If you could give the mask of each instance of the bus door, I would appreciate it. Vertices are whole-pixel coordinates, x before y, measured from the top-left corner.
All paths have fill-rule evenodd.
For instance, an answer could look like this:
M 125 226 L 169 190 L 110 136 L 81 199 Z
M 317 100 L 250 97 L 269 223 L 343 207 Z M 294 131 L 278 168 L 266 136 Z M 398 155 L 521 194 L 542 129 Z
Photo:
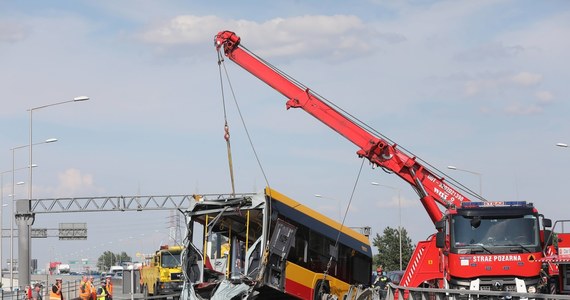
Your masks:
M 269 258 L 265 280 L 266 284 L 282 291 L 284 291 L 286 258 L 295 239 L 296 227 L 280 219 L 277 219 L 270 241 L 269 250 Z

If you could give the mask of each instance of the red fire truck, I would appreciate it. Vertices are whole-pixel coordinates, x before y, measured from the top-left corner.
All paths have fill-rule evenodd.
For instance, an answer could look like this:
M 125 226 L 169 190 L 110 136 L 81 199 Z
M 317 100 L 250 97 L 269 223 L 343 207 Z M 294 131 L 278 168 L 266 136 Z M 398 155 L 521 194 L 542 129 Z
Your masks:
M 539 261 L 546 264 L 548 272 L 548 293 L 555 294 L 570 294 L 570 233 L 564 231 L 564 225 L 568 226 L 570 224 L 570 220 L 560 220 L 555 222 L 551 232 L 545 236 L 547 246 L 545 250 L 545 257 Z
M 343 136 L 358 147 L 356 154 L 369 160 L 373 165 L 392 172 L 411 185 L 435 226 L 438 233 L 419 243 L 401 281 L 401 285 L 413 287 L 423 286 L 458 289 L 534 292 L 541 286 L 541 264 L 535 261 L 543 257 L 539 214 L 532 204 L 523 202 L 489 202 L 474 193 L 479 202 L 475 202 L 459 192 L 459 188 L 445 180 L 441 172 L 436 173 L 427 167 L 429 165 L 346 113 L 340 111 L 330 102 L 241 46 L 241 38 L 233 32 L 221 31 L 215 37 L 215 47 L 231 60 L 288 98 L 286 108 L 300 108 Z

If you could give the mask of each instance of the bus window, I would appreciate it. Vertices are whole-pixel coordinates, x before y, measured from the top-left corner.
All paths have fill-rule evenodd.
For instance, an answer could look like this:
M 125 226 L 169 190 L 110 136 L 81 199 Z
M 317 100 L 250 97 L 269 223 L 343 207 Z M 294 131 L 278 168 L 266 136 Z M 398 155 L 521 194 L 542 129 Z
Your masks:
M 308 259 L 307 257 L 308 249 L 308 239 L 307 241 L 308 234 L 308 230 L 303 227 L 298 227 L 296 233 L 294 240 L 293 245 L 289 253 L 288 260 L 301 266 L 306 268 Z
M 225 273 L 227 265 L 227 260 L 229 253 L 230 246 L 229 243 L 229 238 L 226 236 L 227 232 L 212 232 L 212 233 L 207 242 L 207 249 L 206 254 L 210 261 L 211 267 L 216 271 L 221 273 Z
M 240 276 L 244 274 L 244 270 L 245 248 L 245 242 L 239 240 L 234 236 L 232 239 L 231 256 L 231 260 L 232 264 L 230 269 L 232 278 L 240 278 Z

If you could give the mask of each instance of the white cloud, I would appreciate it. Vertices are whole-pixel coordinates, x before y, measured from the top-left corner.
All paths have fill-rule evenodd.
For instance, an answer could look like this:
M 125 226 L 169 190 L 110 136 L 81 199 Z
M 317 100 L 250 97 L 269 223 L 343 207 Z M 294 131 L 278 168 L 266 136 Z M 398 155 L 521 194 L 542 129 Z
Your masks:
M 570 46 L 570 40 L 566 38 L 561 38 L 570 35 L 570 11 L 562 8 L 559 12 L 530 23 L 516 31 L 508 31 L 499 37 L 507 43 L 521 45 L 526 49 L 524 59 L 528 62 L 539 61 L 541 67 L 551 67 L 563 65 L 568 65 L 568 62 L 557 59 L 566 54 Z
M 527 72 L 520 72 L 513 75 L 486 75 L 487 78 L 468 80 L 465 84 L 464 90 L 466 95 L 473 96 L 485 92 L 496 92 L 500 90 L 519 87 L 531 87 L 537 85 L 543 80 L 543 76 L 539 74 Z
M 491 42 L 483 45 L 479 45 L 471 49 L 460 51 L 455 56 L 455 58 L 461 61 L 474 61 L 479 62 L 487 60 L 499 60 L 516 56 L 526 50 L 521 45 L 506 46 L 501 43 L 497 42 Z
M 547 91 L 539 91 L 535 93 L 536 98 L 542 103 L 549 103 L 553 101 L 554 96 L 551 92 Z
M 79 169 L 70 168 L 61 173 L 58 174 L 58 178 L 59 182 L 58 187 L 55 189 L 54 194 L 60 196 L 64 196 L 69 197 L 81 195 L 92 195 L 96 192 L 101 192 L 101 189 L 96 187 L 94 184 L 93 176 L 89 174 L 83 174 Z
M 543 108 L 537 105 L 533 104 L 529 105 L 525 105 L 521 103 L 515 103 L 508 106 L 504 109 L 505 113 L 512 115 L 532 115 L 536 114 L 541 113 L 543 112 Z
M 275 18 L 261 23 L 247 20 L 225 20 L 215 16 L 204 16 L 184 15 L 175 17 L 168 21 L 154 25 L 138 35 L 139 39 L 147 43 L 155 44 L 161 47 L 172 47 L 178 45 L 205 45 L 210 42 L 213 46 L 214 35 L 222 30 L 231 30 L 241 37 L 244 44 L 251 49 L 256 49 L 255 53 L 264 58 L 279 57 L 323 57 L 331 59 L 344 59 L 357 56 L 368 55 L 375 51 L 379 43 L 390 44 L 400 43 L 406 41 L 405 36 L 392 32 L 383 32 L 375 30 L 373 26 L 362 21 L 359 17 L 350 15 L 309 15 L 286 18 Z
M 520 72 L 513 74 L 485 74 L 486 78 L 470 80 L 465 83 L 464 91 L 467 96 L 475 98 L 487 99 L 494 99 L 494 104 L 498 106 L 501 111 L 509 115 L 519 115 L 519 116 L 540 114 L 544 112 L 545 105 L 552 101 L 553 95 L 547 91 L 533 91 L 543 80 L 543 75 L 529 72 Z
M 541 82 L 543 77 L 543 76 L 539 74 L 535 74 L 527 72 L 521 72 L 517 74 L 513 76 L 512 75 L 511 81 L 513 84 L 523 86 L 532 86 L 537 84 Z
M 470 80 L 466 82 L 465 87 L 465 92 L 468 96 L 472 96 L 476 95 L 485 90 L 495 89 L 498 85 L 499 86 L 502 80 L 498 79 L 481 79 L 477 80 Z
M 179 16 L 175 17 L 170 20 L 160 24 L 155 24 L 145 31 L 139 34 L 138 36 L 142 41 L 153 44 L 173 45 L 174 44 L 199 44 L 207 42 L 209 40 L 213 42 L 214 34 L 220 30 L 220 25 L 223 28 L 225 22 L 220 18 L 215 16 L 196 16 L 190 15 L 188 16 Z

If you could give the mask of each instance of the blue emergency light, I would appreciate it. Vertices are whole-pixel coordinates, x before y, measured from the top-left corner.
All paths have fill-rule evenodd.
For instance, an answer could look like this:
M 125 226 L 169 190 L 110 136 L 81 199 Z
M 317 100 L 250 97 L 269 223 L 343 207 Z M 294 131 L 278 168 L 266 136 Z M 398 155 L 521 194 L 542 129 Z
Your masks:
M 493 207 L 526 207 L 528 202 L 524 201 L 487 201 L 485 202 L 463 202 L 461 206 L 461 208 L 472 208 Z

